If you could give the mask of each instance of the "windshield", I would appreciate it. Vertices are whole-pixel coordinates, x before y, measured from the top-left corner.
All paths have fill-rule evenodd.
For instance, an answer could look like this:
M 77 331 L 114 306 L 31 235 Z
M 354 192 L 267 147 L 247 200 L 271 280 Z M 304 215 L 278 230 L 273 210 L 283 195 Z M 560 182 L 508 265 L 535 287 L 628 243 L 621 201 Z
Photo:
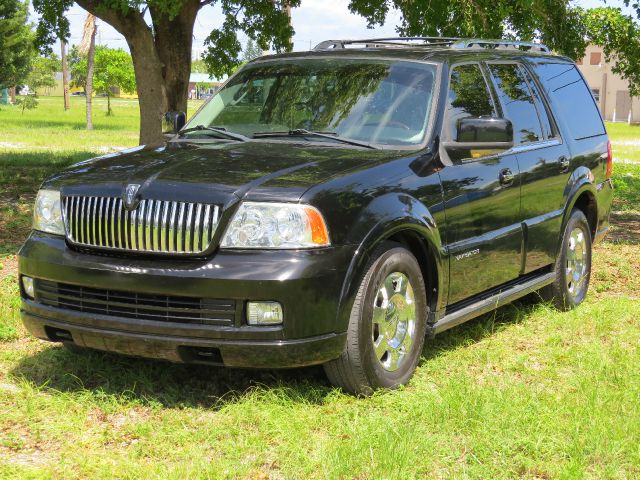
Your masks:
M 295 131 L 321 132 L 352 140 L 390 146 L 414 146 L 422 143 L 426 132 L 432 100 L 436 68 L 434 65 L 409 62 L 379 61 L 330 58 L 332 59 L 298 59 L 251 64 L 240 71 L 191 119 L 186 129 L 200 126 L 220 128 L 252 138 L 271 133 L 283 133 L 283 137 Z M 187 133 L 189 137 L 204 135 L 203 129 Z M 331 141 L 330 138 L 308 137 L 316 141 Z

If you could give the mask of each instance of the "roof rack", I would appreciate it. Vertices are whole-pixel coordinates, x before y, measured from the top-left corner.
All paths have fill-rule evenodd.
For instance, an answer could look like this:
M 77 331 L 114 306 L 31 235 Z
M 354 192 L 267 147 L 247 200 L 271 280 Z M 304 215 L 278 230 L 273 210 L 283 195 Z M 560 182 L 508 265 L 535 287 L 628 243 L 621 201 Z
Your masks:
M 547 53 L 551 51 L 550 48 L 543 44 L 531 42 L 499 39 L 498 40 L 490 39 L 460 39 L 460 41 L 453 44 L 451 48 L 483 48 L 488 49 L 509 48 L 527 51 L 538 51 Z
M 551 52 L 548 46 L 539 43 L 499 39 L 479 39 L 475 38 L 467 39 L 451 37 L 391 37 L 387 38 L 380 38 L 353 40 L 330 40 L 324 41 L 315 46 L 313 50 L 318 51 L 334 49 L 343 49 L 349 46 L 356 46 L 361 45 L 367 48 L 391 48 L 414 47 L 445 47 L 457 49 L 475 48 L 492 49 L 516 49 L 526 51 L 537 51 L 547 53 Z
M 427 46 L 452 46 L 455 42 L 463 40 L 461 38 L 447 37 L 390 37 L 388 38 L 378 38 L 354 40 L 327 40 L 320 43 L 314 47 L 314 51 L 334 49 L 342 49 L 354 45 L 363 45 L 367 48 L 394 47 Z

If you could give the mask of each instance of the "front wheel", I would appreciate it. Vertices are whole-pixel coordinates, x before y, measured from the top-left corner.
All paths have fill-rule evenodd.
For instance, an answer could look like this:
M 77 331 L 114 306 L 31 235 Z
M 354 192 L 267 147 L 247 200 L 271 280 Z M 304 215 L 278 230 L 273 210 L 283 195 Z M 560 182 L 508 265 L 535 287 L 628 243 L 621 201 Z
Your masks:
M 549 300 L 559 309 L 565 311 L 574 308 L 582 302 L 586 296 L 590 281 L 592 253 L 592 242 L 590 229 L 587 219 L 582 211 L 574 209 L 568 221 L 564 231 L 561 248 L 555 266 L 555 281 L 540 292 L 545 300 Z
M 351 312 L 345 349 L 340 357 L 324 365 L 325 371 L 331 383 L 351 393 L 362 395 L 368 395 L 378 388 L 393 388 L 408 382 L 414 372 L 419 361 L 425 337 L 427 312 L 426 289 L 420 267 L 415 257 L 405 248 L 389 245 L 385 245 L 374 254 L 359 288 Z

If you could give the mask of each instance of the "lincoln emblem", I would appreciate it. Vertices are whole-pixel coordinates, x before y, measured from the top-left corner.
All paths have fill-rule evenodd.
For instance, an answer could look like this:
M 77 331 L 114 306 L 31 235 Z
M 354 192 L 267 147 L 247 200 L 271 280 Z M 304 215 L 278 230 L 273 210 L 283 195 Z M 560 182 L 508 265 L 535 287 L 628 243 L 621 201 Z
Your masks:
M 124 196 L 124 205 L 127 210 L 134 210 L 137 206 L 138 200 L 137 195 L 140 185 L 138 184 L 129 184 L 126 188 Z

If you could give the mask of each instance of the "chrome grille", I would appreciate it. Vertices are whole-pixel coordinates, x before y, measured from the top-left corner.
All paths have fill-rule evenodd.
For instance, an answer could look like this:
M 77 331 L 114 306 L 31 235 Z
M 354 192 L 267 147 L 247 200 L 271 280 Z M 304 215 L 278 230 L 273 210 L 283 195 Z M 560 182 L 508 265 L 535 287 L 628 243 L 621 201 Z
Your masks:
M 62 199 L 67 239 L 75 245 L 110 249 L 162 253 L 191 254 L 202 253 L 209 247 L 219 219 L 219 206 L 207 204 L 143 199 L 135 210 L 124 209 L 123 199 L 117 197 L 67 196 Z

